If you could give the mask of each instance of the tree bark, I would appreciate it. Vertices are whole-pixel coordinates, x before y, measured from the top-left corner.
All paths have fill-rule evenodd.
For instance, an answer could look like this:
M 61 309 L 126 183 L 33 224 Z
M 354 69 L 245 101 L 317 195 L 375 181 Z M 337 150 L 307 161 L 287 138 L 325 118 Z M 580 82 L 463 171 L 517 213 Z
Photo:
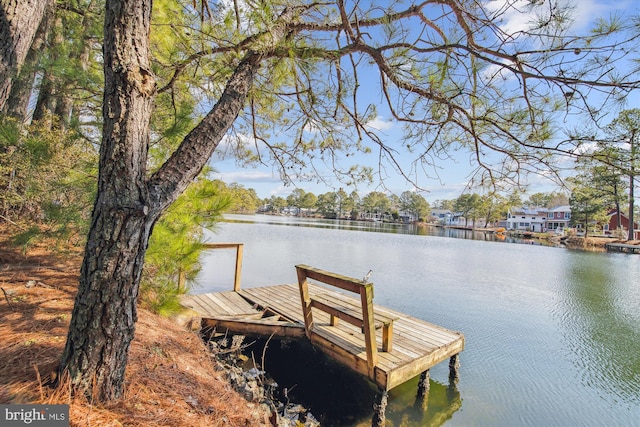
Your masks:
M 24 62 L 47 8 L 52 4 L 52 0 L 0 0 L 0 111 L 4 110 L 6 102 L 10 94 L 13 80 Z
M 68 78 L 63 78 L 56 92 L 56 106 L 53 114 L 59 119 L 58 126 L 65 131 L 69 126 L 74 113 L 75 101 L 72 96 L 73 92 L 73 87 L 76 83 Z M 70 53 L 70 61 L 78 64 L 83 72 L 87 72 L 92 43 L 88 40 L 91 36 L 89 31 L 92 25 L 93 13 L 88 12 L 83 14 L 81 26 L 83 29 L 80 34 L 82 42 L 80 46 L 74 45 L 74 49 Z M 61 29 L 61 34 L 64 34 L 65 24 L 63 23 Z
M 59 95 L 59 78 L 53 70 L 51 64 L 43 73 L 36 104 L 33 114 L 33 120 L 38 121 L 43 119 L 49 115 L 53 114 L 57 108 Z M 53 24 L 49 36 L 50 38 L 49 42 L 51 46 L 58 46 L 64 43 L 64 32 L 62 18 L 59 14 L 53 18 Z M 60 59 L 57 49 L 54 47 L 50 52 L 50 60 L 53 65 Z M 49 123 L 49 128 L 51 127 L 51 123 Z
M 44 119 L 48 113 L 51 113 L 55 107 L 54 86 L 54 76 L 49 70 L 45 70 L 42 76 L 38 92 L 38 95 L 32 118 L 35 122 Z
M 34 86 L 36 75 L 36 66 L 49 31 L 49 25 L 54 8 L 50 8 L 44 15 L 27 55 L 23 66 L 17 76 L 13 81 L 10 94 L 5 104 L 5 112 L 9 115 L 16 118 L 25 124 L 29 121 L 27 116 L 30 97 Z
M 137 317 L 136 302 L 145 251 L 150 233 L 157 216 L 149 216 L 148 199 L 145 176 L 149 136 L 149 127 L 155 84 L 149 65 L 149 33 L 152 1 L 107 1 L 103 51 L 104 57 L 105 90 L 103 102 L 103 138 L 100 150 L 98 192 L 93 211 L 91 227 L 85 249 L 79 285 L 66 344 L 60 368 L 67 370 L 74 385 L 104 401 L 121 397 L 129 346 L 134 334 Z
M 149 35 L 152 0 L 108 0 L 106 6 L 104 43 L 103 47 L 105 84 L 103 112 L 104 123 L 99 165 L 98 192 L 92 214 L 92 221 L 81 269 L 79 288 L 61 361 L 59 379 L 67 371 L 75 388 L 102 401 L 114 400 L 122 396 L 125 371 L 129 347 L 134 335 L 137 316 L 136 304 L 145 253 L 153 226 L 161 214 L 199 173 L 244 106 L 262 55 L 250 51 L 238 65 L 219 101 L 202 121 L 187 136 L 176 151 L 156 173 L 148 179 L 146 169 L 151 111 L 156 88 L 149 61 Z
M 25 66 L 17 77 L 13 79 L 10 94 L 5 103 L 5 107 L 4 111 L 7 115 L 15 118 L 23 123 L 28 123 L 27 115 L 30 97 L 34 85 L 36 74 L 35 69 L 29 68 L 28 73 Z M 27 57 L 25 65 L 35 64 L 35 51 L 32 50 Z

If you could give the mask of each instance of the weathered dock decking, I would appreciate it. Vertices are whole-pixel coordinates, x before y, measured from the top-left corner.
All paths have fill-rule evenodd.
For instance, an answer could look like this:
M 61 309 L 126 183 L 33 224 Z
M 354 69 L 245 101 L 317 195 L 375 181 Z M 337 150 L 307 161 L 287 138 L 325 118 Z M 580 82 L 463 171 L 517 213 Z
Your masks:
M 464 335 L 394 310 L 373 304 L 373 286 L 369 283 L 305 266 L 297 266 L 299 283 L 240 289 L 233 291 L 186 296 L 181 303 L 201 314 L 203 327 L 251 335 L 275 336 L 295 338 L 307 337 L 313 345 L 335 360 L 368 377 L 382 390 L 387 391 L 427 371 L 437 363 L 449 359 L 452 375 L 456 376 L 457 356 L 464 348 Z M 324 285 L 324 283 L 361 294 L 357 298 Z

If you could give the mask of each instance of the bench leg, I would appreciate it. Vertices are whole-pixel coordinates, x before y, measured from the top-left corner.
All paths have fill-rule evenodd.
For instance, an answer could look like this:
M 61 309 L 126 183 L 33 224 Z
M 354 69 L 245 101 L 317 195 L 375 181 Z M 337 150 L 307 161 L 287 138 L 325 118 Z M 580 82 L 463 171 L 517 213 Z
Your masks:
M 372 420 L 372 427 L 384 427 L 386 422 L 386 415 L 385 415 L 388 397 L 388 394 L 386 390 L 380 390 L 380 392 L 376 398 L 377 401 L 374 405 L 374 412 Z
M 385 352 L 391 352 L 392 350 L 392 345 L 393 327 L 393 323 L 389 323 L 391 324 L 385 325 L 383 326 L 382 335 L 382 351 Z

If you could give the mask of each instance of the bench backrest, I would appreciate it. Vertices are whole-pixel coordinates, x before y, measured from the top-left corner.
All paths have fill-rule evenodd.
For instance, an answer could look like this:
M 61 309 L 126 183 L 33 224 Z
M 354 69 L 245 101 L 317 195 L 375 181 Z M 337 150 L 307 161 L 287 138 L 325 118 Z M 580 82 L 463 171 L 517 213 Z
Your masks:
M 328 313 L 334 315 L 330 307 L 325 308 L 326 304 L 314 304 L 313 297 L 309 294 L 308 279 L 312 279 L 345 290 L 359 294 L 362 308 L 362 327 L 364 334 L 368 368 L 370 376 L 374 374 L 373 370 L 377 364 L 377 353 L 373 307 L 373 283 L 367 282 L 304 265 L 296 265 L 299 286 L 305 324 L 305 329 L 307 336 L 311 339 L 313 325 L 312 306 Z

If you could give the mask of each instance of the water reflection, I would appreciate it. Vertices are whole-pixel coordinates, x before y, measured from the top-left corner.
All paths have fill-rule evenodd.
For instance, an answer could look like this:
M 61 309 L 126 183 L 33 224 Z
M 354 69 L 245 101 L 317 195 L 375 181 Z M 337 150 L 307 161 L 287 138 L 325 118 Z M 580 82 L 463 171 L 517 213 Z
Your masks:
M 452 384 L 446 385 L 430 379 L 430 389 L 426 399 L 415 396 L 418 385 L 418 377 L 414 379 L 391 390 L 389 399 L 390 403 L 387 409 L 387 419 L 389 424 L 395 426 L 427 426 L 436 427 L 445 425 L 462 406 L 462 399 L 456 386 Z
M 257 223 L 286 226 L 349 230 L 386 233 L 458 238 L 483 241 L 550 246 L 558 246 L 558 244 L 541 240 L 525 239 L 476 230 L 426 225 L 391 223 L 368 221 L 336 220 L 286 216 L 262 215 L 245 215 L 229 214 L 224 216 L 224 222 L 253 224 Z
M 303 217 L 264 215 L 234 215 L 230 214 L 224 216 L 224 221 L 232 223 L 259 223 L 275 225 L 335 229 L 390 233 L 401 234 L 415 234 L 414 226 L 411 224 L 402 224 L 367 221 L 335 220 L 307 218 Z

